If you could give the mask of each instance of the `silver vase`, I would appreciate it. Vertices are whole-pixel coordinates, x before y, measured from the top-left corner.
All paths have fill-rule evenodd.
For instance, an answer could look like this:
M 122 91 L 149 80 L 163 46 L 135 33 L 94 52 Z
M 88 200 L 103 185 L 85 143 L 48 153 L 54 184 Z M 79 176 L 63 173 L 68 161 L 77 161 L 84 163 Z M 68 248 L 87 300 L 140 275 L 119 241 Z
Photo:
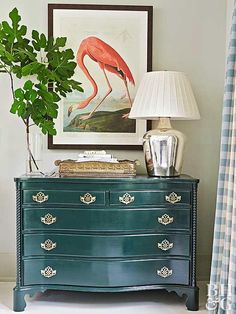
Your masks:
M 186 136 L 179 131 L 172 128 L 170 122 L 169 118 L 161 118 L 158 125 L 157 129 L 149 131 L 144 135 L 143 140 L 143 145 L 145 157 L 147 171 L 149 176 L 172 177 L 180 175 L 182 167 L 183 159 L 183 153 Z

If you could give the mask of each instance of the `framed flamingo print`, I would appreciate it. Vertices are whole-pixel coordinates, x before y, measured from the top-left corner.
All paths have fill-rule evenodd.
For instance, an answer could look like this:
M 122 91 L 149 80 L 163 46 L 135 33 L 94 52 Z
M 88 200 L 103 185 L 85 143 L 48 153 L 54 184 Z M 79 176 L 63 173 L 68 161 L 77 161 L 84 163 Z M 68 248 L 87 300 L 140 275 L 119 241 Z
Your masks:
M 148 127 L 148 122 L 128 118 L 130 109 L 139 83 L 144 73 L 151 70 L 152 64 L 152 6 L 130 6 L 62 4 L 48 4 L 49 36 L 67 37 L 67 45 L 74 50 L 77 66 L 75 72 L 74 79 L 82 83 L 84 92 L 74 92 L 67 95 L 60 103 L 59 114 L 55 122 L 57 132 L 56 136 L 49 136 L 48 145 L 49 149 L 97 149 L 142 149 L 142 138 Z

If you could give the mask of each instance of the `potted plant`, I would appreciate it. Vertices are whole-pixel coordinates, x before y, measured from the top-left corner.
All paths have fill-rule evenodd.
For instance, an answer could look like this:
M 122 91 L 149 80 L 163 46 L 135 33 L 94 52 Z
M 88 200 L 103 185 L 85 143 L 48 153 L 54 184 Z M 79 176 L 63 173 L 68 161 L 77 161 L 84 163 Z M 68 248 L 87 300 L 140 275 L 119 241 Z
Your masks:
M 37 164 L 31 150 L 29 141 L 31 128 L 34 124 L 40 129 L 43 134 L 55 135 L 56 131 L 54 121 L 58 114 L 58 103 L 66 94 L 75 90 L 82 92 L 81 83 L 72 79 L 76 65 L 72 49 L 65 48 L 66 42 L 66 37 L 52 38 L 47 38 L 46 35 L 35 30 L 32 31 L 31 37 L 27 37 L 27 27 L 20 24 L 21 17 L 15 7 L 9 14 L 11 22 L 10 24 L 6 21 L 0 22 L 0 72 L 4 72 L 8 74 L 10 78 L 10 84 L 12 96 L 12 103 L 10 112 L 19 116 L 25 126 L 27 149 L 29 156 L 29 171 L 31 172 L 34 166 L 38 169 Z M 22 79 L 21 87 L 15 89 L 15 79 Z

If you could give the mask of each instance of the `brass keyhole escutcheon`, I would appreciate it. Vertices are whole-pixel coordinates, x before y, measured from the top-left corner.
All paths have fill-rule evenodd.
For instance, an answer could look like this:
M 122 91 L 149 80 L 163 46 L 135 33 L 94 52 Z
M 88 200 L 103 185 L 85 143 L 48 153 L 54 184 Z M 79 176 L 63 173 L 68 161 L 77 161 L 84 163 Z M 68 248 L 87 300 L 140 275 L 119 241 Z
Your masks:
M 41 217 L 41 222 L 47 225 L 50 225 L 56 222 L 56 217 L 54 217 L 49 213 L 47 214 L 43 217 Z
M 165 197 L 166 201 L 170 202 L 168 203 L 174 204 L 181 201 L 181 196 L 178 195 L 174 192 L 171 193 L 167 196 Z
M 173 272 L 172 269 L 167 269 L 169 268 L 165 266 L 163 267 L 159 270 L 157 270 L 157 275 L 163 278 L 166 278 L 172 275 Z
M 160 217 L 158 217 L 158 221 L 160 224 L 167 225 L 173 223 L 174 219 L 175 218 L 171 217 L 167 214 L 164 214 Z
M 43 270 L 41 270 L 41 275 L 45 277 L 46 278 L 50 278 L 56 275 L 57 271 L 55 270 L 53 270 L 53 268 L 49 266 L 48 266 Z
M 166 239 L 165 239 L 160 243 L 158 243 L 158 248 L 164 251 L 171 250 L 169 249 L 173 248 L 174 244 L 170 242 Z
M 44 194 L 43 192 L 38 192 L 37 194 L 32 196 L 33 201 L 37 202 L 38 203 L 42 203 L 48 201 L 49 196 Z
M 87 204 L 87 205 L 95 202 L 96 200 L 96 196 L 92 196 L 90 193 L 86 193 L 82 196 L 80 196 L 80 201 L 85 204 Z
M 47 251 L 50 251 L 56 248 L 56 244 L 57 246 L 56 242 L 51 241 L 53 240 L 48 239 L 43 243 L 41 243 L 41 248 Z
M 125 193 L 124 195 L 119 197 L 119 201 L 124 204 L 127 205 L 133 202 L 134 202 L 135 198 L 135 197 L 130 195 L 129 193 Z

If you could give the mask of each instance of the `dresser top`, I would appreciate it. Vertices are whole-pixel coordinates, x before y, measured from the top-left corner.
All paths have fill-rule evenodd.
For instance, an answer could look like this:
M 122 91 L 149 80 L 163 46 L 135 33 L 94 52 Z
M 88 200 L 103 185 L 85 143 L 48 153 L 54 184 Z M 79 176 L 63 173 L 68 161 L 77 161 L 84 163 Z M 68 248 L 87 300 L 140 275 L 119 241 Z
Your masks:
M 15 180 L 17 182 L 29 181 L 32 182 L 59 182 L 64 183 L 68 182 L 73 183 L 73 182 L 94 183 L 94 182 L 107 183 L 111 182 L 112 183 L 120 182 L 133 183 L 156 183 L 160 182 L 164 183 L 168 183 L 169 180 L 172 183 L 184 183 L 199 182 L 199 179 L 194 178 L 190 176 L 184 174 L 177 177 L 150 177 L 146 175 L 138 175 L 134 177 L 128 178 L 121 178 L 117 177 L 109 178 L 87 177 L 70 177 L 48 176 L 41 175 L 37 176 L 24 176 L 16 177 Z

